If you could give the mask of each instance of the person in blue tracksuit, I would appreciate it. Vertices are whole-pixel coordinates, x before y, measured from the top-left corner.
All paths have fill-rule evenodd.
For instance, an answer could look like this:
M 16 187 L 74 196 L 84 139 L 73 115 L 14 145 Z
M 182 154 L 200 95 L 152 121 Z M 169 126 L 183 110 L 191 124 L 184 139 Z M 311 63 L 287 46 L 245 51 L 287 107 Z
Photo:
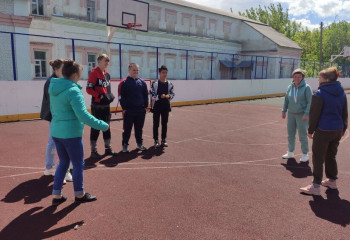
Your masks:
M 132 128 L 134 125 L 135 136 L 137 145 L 137 149 L 144 151 L 148 149 L 143 145 L 142 133 L 145 119 L 146 111 L 147 106 L 148 108 L 148 92 L 146 82 L 142 79 L 138 77 L 139 72 L 139 68 L 138 64 L 134 63 L 130 63 L 128 67 L 129 76 L 126 79 L 121 86 L 120 99 L 120 103 L 124 113 L 124 130 L 122 136 L 122 140 L 123 152 L 128 152 L 128 146 Z
M 309 150 L 308 143 L 307 131 L 308 125 L 308 119 L 309 111 L 311 103 L 312 95 L 312 90 L 310 86 L 306 83 L 304 78 L 307 71 L 301 69 L 297 69 L 292 72 L 293 80 L 289 86 L 286 93 L 282 110 L 282 118 L 285 119 L 286 117 L 286 112 L 288 111 L 287 125 L 288 135 L 288 152 L 281 157 L 285 159 L 294 158 L 294 154 L 296 138 L 296 131 L 298 131 L 299 138 L 301 145 L 302 155 L 300 159 L 301 162 L 307 162 L 309 159 L 308 154 Z

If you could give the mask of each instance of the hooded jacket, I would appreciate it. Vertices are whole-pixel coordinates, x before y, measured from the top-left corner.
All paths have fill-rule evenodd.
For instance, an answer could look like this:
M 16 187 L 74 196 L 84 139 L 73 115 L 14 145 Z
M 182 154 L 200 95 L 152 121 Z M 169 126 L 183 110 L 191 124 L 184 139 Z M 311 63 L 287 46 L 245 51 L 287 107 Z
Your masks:
M 289 114 L 290 113 L 297 114 L 302 114 L 306 116 L 308 116 L 310 108 L 312 96 L 312 91 L 311 87 L 307 84 L 306 83 L 304 78 L 299 84 L 296 88 L 293 80 L 290 85 L 289 85 L 285 96 L 284 103 L 282 111 L 282 113 L 286 113 L 288 109 Z
M 321 130 L 341 130 L 345 131 L 347 128 L 348 120 L 347 99 L 344 90 L 339 81 L 330 82 L 322 83 L 319 88 L 314 94 L 312 98 L 312 102 L 310 110 L 310 117 L 308 133 L 312 134 L 318 128 Z
M 81 91 L 81 86 L 70 80 L 63 78 L 52 78 L 49 88 L 50 100 L 50 107 L 52 115 L 51 128 L 51 136 L 58 138 L 69 138 L 82 137 L 83 133 L 84 123 L 96 129 L 104 131 L 108 130 L 108 124 L 101 120 L 98 120 L 87 111 L 83 95 Z

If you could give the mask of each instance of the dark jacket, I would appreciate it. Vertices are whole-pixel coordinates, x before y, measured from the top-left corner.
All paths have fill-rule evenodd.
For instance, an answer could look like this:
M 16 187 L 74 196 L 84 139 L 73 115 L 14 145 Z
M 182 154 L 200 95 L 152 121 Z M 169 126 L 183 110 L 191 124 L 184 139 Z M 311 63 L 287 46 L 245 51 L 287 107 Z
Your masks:
M 58 77 L 54 74 L 52 74 L 47 80 L 45 83 L 44 88 L 42 103 L 40 115 L 40 118 L 45 120 L 50 121 L 52 120 L 52 117 L 50 109 L 50 99 L 48 91 L 50 83 L 52 78 L 56 78 Z
M 347 129 L 348 121 L 347 99 L 344 90 L 339 81 L 334 81 L 332 82 L 322 83 L 317 91 L 313 95 L 310 109 L 309 122 L 309 126 L 308 133 L 312 134 L 317 128 L 321 130 L 341 130 L 345 131 Z
M 148 104 L 148 92 L 146 82 L 140 78 L 134 79 L 129 76 L 128 76 L 121 86 L 120 97 L 120 103 L 123 110 L 130 110 L 135 111 L 144 110 L 147 108 Z

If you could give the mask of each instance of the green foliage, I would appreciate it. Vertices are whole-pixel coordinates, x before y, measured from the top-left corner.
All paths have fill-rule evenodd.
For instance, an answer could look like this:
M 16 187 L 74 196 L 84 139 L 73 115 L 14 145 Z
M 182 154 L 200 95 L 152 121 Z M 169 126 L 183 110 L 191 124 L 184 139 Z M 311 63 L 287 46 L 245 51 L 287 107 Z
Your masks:
M 272 2 L 269 6 L 265 6 L 262 8 L 259 4 L 259 8 L 252 8 L 249 9 L 244 12 L 239 12 L 239 15 L 244 16 L 251 19 L 256 20 L 269 25 L 277 31 L 281 33 L 290 38 L 294 37 L 296 33 L 302 30 L 301 24 L 290 20 L 289 17 L 288 10 L 284 10 L 280 2 L 275 5 Z
M 277 5 L 273 4 L 267 6 L 249 9 L 244 12 L 239 12 L 239 15 L 247 17 L 251 19 L 256 20 L 269 25 L 277 31 L 283 34 L 296 42 L 299 46 L 303 48 L 302 53 L 302 59 L 308 59 L 304 61 L 305 66 L 317 65 L 317 71 L 318 69 L 318 63 L 320 55 L 320 29 L 309 30 L 308 28 L 303 28 L 300 23 L 298 23 L 289 19 L 288 9 L 284 10 L 280 2 Z M 345 46 L 350 46 L 350 23 L 345 21 L 335 22 L 323 28 L 323 39 L 322 43 L 323 55 L 322 62 L 324 63 L 321 67 L 328 65 L 332 55 L 338 55 Z M 335 64 L 346 63 L 350 63 L 350 60 L 340 57 L 334 61 Z M 312 63 L 318 61 L 314 64 Z

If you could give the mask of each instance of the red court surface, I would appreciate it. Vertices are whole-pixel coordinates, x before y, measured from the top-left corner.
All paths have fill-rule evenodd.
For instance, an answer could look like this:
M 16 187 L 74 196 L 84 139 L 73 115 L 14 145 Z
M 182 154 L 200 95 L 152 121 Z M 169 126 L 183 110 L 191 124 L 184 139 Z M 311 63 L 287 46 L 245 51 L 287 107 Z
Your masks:
M 43 176 L 45 150 L 49 131 L 47 122 L 39 120 L 0 124 L 0 239 L 188 239 L 350 239 L 350 162 L 349 133 L 345 135 L 340 145 L 338 155 L 339 178 L 338 183 L 339 190 L 327 190 L 322 186 L 322 197 L 314 197 L 300 194 L 299 189 L 312 182 L 312 164 L 299 163 L 301 145 L 297 144 L 296 159 L 282 160 L 281 155 L 287 151 L 286 120 L 281 119 L 282 98 L 264 100 L 191 106 L 173 108 L 169 121 L 168 138 L 169 147 L 157 150 L 152 147 L 152 113 L 147 114 L 144 130 L 144 144 L 151 149 L 144 153 L 133 150 L 136 146 L 134 136 L 130 140 L 130 154 L 121 153 L 115 158 L 107 158 L 97 161 L 89 160 L 89 127 L 85 129 L 84 139 L 86 168 L 84 172 L 84 182 L 86 191 L 98 196 L 98 201 L 79 205 L 74 204 L 73 185 L 67 182 L 62 192 L 68 197 L 67 201 L 56 208 L 50 206 L 53 178 Z M 119 152 L 121 148 L 122 121 L 111 121 L 113 149 Z M 99 141 L 100 154 L 104 148 L 101 134 Z

